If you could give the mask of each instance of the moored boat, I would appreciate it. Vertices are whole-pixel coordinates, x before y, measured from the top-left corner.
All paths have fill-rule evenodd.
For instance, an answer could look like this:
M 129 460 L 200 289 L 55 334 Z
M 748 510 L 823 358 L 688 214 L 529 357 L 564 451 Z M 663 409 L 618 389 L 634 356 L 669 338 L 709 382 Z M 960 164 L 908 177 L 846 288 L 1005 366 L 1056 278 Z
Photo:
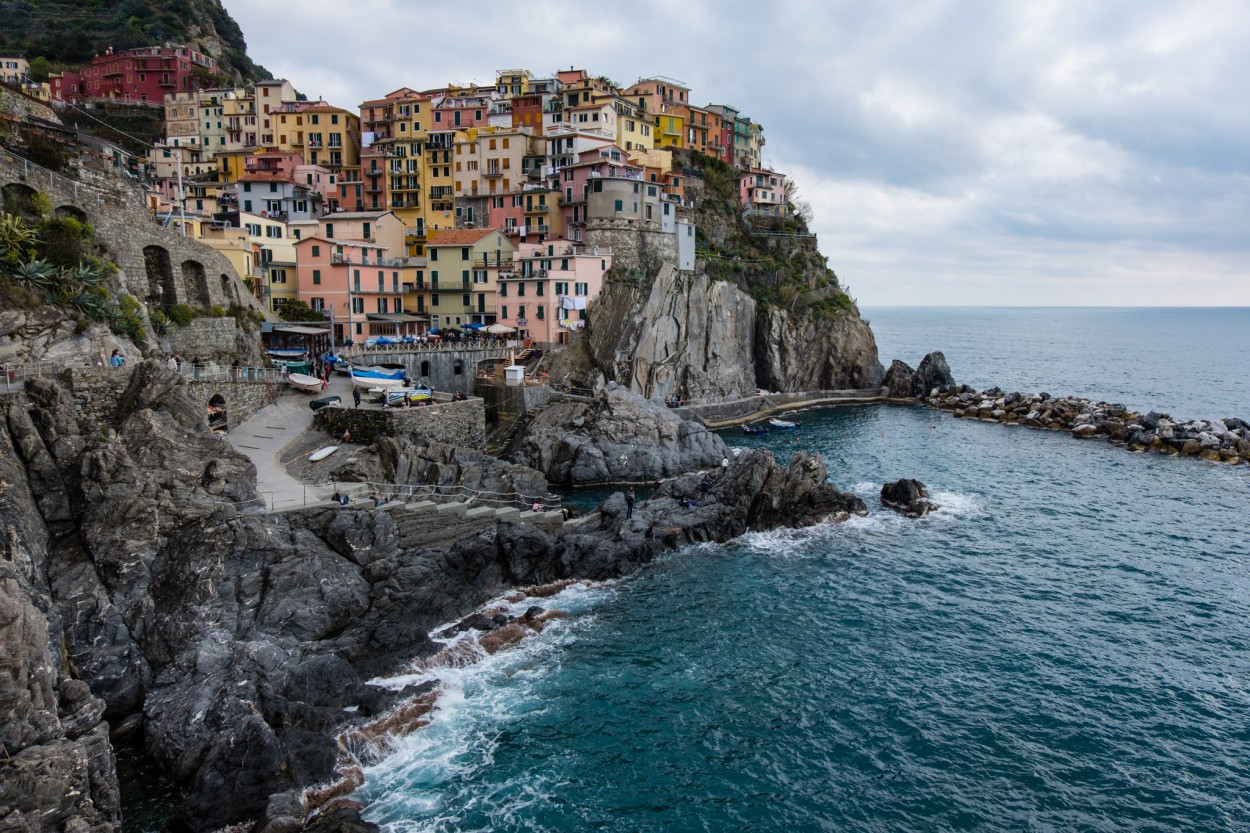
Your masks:
M 769 433 L 767 427 L 759 425 L 752 425 L 748 424 L 742 426 L 743 433 L 749 435 L 760 435 Z
M 304 392 L 313 393 L 321 392 L 324 384 L 322 380 L 314 376 L 298 373 L 290 373 L 287 377 L 287 381 L 294 387 Z
M 368 390 L 376 389 L 391 390 L 403 387 L 405 374 L 403 370 L 398 370 L 387 372 L 380 372 L 356 368 L 352 368 L 350 374 L 354 386 Z
M 770 427 L 782 429 L 791 429 L 799 427 L 801 423 L 794 421 L 785 420 L 776 418 L 771 418 L 767 421 Z

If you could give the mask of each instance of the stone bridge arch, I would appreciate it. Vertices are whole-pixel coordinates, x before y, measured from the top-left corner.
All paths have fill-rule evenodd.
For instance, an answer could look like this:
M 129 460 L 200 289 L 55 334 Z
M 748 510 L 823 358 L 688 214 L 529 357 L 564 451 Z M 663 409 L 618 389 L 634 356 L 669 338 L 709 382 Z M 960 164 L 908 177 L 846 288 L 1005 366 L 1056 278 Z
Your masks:
M 206 273 L 204 267 L 198 260 L 184 260 L 182 266 L 183 289 L 189 304 L 202 308 L 212 307 L 212 298 Z
M 146 300 L 150 307 L 167 309 L 178 302 L 177 286 L 169 253 L 163 246 L 149 245 L 143 249 L 144 264 L 148 282 L 148 296 Z

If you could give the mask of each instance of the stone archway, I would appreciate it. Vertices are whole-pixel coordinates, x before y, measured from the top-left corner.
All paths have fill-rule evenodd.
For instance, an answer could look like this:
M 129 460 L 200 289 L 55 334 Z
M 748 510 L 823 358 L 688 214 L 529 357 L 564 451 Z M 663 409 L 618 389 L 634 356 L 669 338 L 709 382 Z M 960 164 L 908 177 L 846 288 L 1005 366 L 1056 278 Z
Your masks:
M 228 416 L 227 401 L 222 394 L 216 393 L 207 402 L 207 420 L 210 430 L 217 432 L 223 432 L 227 430 L 228 424 Z
M 223 273 L 220 276 L 221 296 L 224 302 L 231 305 L 241 305 L 239 296 L 235 290 L 229 276 Z
M 36 214 L 32 205 L 32 200 L 38 193 L 36 189 L 22 183 L 9 183 L 2 186 L 3 202 L 3 210 L 21 217 L 26 220 L 35 219 Z
M 143 249 L 145 268 L 148 281 L 148 293 L 147 302 L 149 306 L 166 309 L 178 302 L 177 288 L 169 252 L 161 246 L 149 245 Z
M 193 306 L 204 308 L 212 306 L 211 294 L 206 273 L 202 264 L 193 260 L 187 260 L 182 263 L 182 274 L 184 291 L 189 303 Z
M 424 378 L 429 377 L 430 373 L 430 363 L 427 359 L 420 362 L 420 376 Z
M 58 206 L 53 213 L 58 217 L 66 218 L 67 217 L 72 218 L 84 224 L 90 223 L 87 213 L 77 206 L 67 204 L 67 205 Z

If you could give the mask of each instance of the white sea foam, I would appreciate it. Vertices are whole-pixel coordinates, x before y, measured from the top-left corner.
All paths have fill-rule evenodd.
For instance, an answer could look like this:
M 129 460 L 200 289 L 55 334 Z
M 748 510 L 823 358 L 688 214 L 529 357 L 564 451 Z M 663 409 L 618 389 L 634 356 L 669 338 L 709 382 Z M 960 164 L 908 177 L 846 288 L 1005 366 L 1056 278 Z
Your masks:
M 616 594 L 610 586 L 574 584 L 547 598 L 529 597 L 512 602 L 501 600 L 483 607 L 519 615 L 534 604 L 571 614 L 569 618 L 549 620 L 541 632 L 491 656 L 480 650 L 477 662 L 458 666 L 421 669 L 408 674 L 370 681 L 393 688 L 437 679 L 439 695 L 426 727 L 393 741 L 394 753 L 366 770 L 365 784 L 356 795 L 370 805 L 366 816 L 384 824 L 387 830 L 406 833 L 444 826 L 443 803 L 452 799 L 446 786 L 492 765 L 498 737 L 511 722 L 542 712 L 544 706 L 534 687 L 560 668 L 561 653 L 594 618 L 592 611 Z M 472 631 L 439 641 L 446 647 L 477 647 L 478 633 Z

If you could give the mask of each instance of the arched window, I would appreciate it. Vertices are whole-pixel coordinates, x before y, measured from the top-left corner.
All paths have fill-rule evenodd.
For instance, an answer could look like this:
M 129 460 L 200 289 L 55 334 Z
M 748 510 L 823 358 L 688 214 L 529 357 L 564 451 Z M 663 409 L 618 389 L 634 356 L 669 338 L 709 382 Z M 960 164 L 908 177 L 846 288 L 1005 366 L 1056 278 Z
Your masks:
M 423 377 L 428 377 L 430 374 L 430 362 L 427 360 L 421 362 L 420 369 L 420 375 Z
M 454 361 L 453 370 L 455 375 L 463 375 L 463 361 L 458 359 Z

